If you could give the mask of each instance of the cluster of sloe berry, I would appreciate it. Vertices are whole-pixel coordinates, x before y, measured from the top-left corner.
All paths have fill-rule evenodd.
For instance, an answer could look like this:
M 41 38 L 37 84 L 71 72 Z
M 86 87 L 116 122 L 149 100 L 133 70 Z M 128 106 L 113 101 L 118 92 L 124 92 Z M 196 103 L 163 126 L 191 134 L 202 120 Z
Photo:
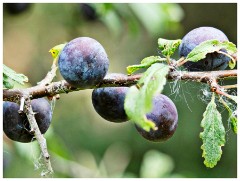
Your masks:
M 109 65 L 108 57 L 102 45 L 97 41 L 88 37 L 79 37 L 66 44 L 59 56 L 58 64 L 61 75 L 72 86 L 86 89 L 96 85 L 103 80 L 107 73 Z M 147 118 L 153 121 L 158 129 L 148 132 L 136 125 L 136 129 L 145 139 L 152 141 L 163 141 L 169 139 L 175 132 L 178 122 L 178 115 L 176 107 L 170 98 L 162 94 L 158 94 L 153 99 L 153 107 L 150 113 L 146 114 Z M 106 87 L 94 89 L 92 93 L 92 103 L 94 108 L 99 115 L 106 120 L 117 123 L 129 121 L 124 109 L 124 102 L 128 87 Z M 3 102 L 3 128 L 6 135 L 12 140 L 22 142 L 30 142 L 34 140 L 34 136 L 30 131 L 29 124 L 26 115 L 18 113 L 19 105 L 12 102 Z M 214 39 L 221 41 L 228 41 L 228 40 L 224 33 L 215 28 L 209 27 L 201 27 L 193 30 L 186 34 L 182 40 L 179 50 L 180 56 L 186 57 L 191 50 L 202 42 L 207 40 Z M 193 62 L 188 62 L 183 65 L 190 71 L 197 71 L 218 70 L 226 68 L 230 58 L 221 54 L 213 53 L 208 53 L 206 58 L 195 63 Z M 42 134 L 44 134 L 50 126 L 52 115 L 50 104 L 43 98 L 42 98 L 32 100 L 31 104 L 39 127 Z M 127 75 L 121 74 L 111 74 L 112 76 L 123 77 Z

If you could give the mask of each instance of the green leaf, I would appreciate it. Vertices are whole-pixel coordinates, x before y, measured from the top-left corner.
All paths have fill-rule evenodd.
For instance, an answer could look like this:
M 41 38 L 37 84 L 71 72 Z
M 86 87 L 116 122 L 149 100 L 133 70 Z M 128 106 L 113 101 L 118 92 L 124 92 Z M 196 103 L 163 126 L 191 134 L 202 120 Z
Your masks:
M 143 68 L 147 68 L 151 66 L 152 64 L 160 62 L 166 61 L 166 58 L 162 58 L 158 56 L 152 56 L 144 58 L 141 62 L 141 64 L 128 66 L 127 69 L 127 73 L 130 75 L 134 73 L 136 71 Z
M 138 82 L 137 84 L 141 87 L 141 91 L 143 95 L 140 96 L 145 100 L 145 113 L 150 112 L 152 108 L 152 100 L 153 96 L 157 93 L 159 93 L 163 90 L 164 86 L 166 83 L 166 75 L 168 74 L 169 68 L 167 65 L 163 64 L 154 64 L 147 70 Z
M 25 75 L 16 73 L 15 71 L 3 64 L 3 84 L 5 88 L 13 88 L 14 84 L 14 82 L 16 82 L 20 84 L 24 85 L 24 82 L 28 82 L 28 78 Z
M 231 123 L 231 127 L 234 133 L 237 134 L 237 117 L 232 113 L 234 112 L 229 112 L 229 116 L 231 116 L 229 118 Z
M 200 60 L 205 58 L 208 53 L 212 53 L 218 51 L 222 49 L 224 49 L 226 50 L 229 57 L 231 57 L 231 55 L 237 52 L 237 50 L 236 45 L 235 45 L 232 43 L 227 41 L 223 42 L 221 42 L 217 40 L 208 40 L 203 42 L 194 48 L 187 56 L 185 60 L 185 61 L 189 61 L 196 62 Z
M 159 62 L 159 63 L 167 60 L 165 59 L 167 58 L 162 58 L 159 56 L 151 56 L 144 58 L 141 62 L 141 64 L 149 64 L 150 65 L 154 63 Z
M 224 106 L 227 110 L 229 114 L 229 118 L 231 125 L 231 127 L 234 133 L 237 134 L 237 118 L 235 114 L 235 110 L 234 112 L 230 107 L 227 102 L 226 102 L 221 98 L 219 99 L 220 101 Z
M 181 39 L 173 40 L 169 40 L 161 38 L 158 39 L 158 44 L 161 51 L 164 56 L 169 57 L 174 53 L 180 44 L 181 43 Z
M 201 123 L 201 128 L 202 126 L 204 130 L 200 134 L 200 138 L 202 139 L 203 143 L 204 144 L 200 147 L 203 151 L 203 152 L 202 156 L 205 158 L 204 163 L 206 167 L 213 168 L 217 163 L 220 159 L 222 153 L 221 146 L 224 146 L 225 142 L 225 129 L 222 122 L 222 118 L 221 115 L 216 108 L 215 100 L 215 96 L 213 93 L 212 98 L 212 99 L 209 103 L 203 115 L 203 119 Z
M 126 96 L 124 106 L 126 113 L 130 119 L 131 120 L 136 123 L 141 127 L 146 130 L 150 130 L 150 128 L 154 129 L 155 128 L 155 124 L 147 119 L 145 115 L 141 106 L 139 106 L 144 104 L 144 103 L 143 99 L 139 99 L 140 92 L 137 88 L 136 86 L 131 86 Z
M 224 49 L 227 50 L 228 54 L 232 55 L 233 54 L 237 52 L 237 49 L 235 44 L 231 42 L 227 41 L 223 41 L 225 42 L 220 42 L 220 46 L 223 47 L 220 49 Z
M 231 55 L 235 54 L 237 51 L 236 45 L 231 42 L 227 42 L 229 41 L 225 42 L 222 42 L 222 44 L 223 48 L 227 50 L 228 54 L 228 55 L 231 59 L 229 62 L 229 66 L 232 70 L 236 65 L 236 59 L 234 59 Z M 226 54 L 225 52 L 222 53 Z
M 4 73 L 3 75 L 3 88 L 10 89 L 12 89 L 14 86 L 14 81 L 13 83 L 12 79 L 8 78 Z
M 150 129 L 155 129 L 155 125 L 152 121 L 147 119 L 146 117 L 146 113 L 150 112 L 152 107 L 152 100 L 154 95 L 162 92 L 163 88 L 166 83 L 166 74 L 167 76 L 169 70 L 169 66 L 164 64 L 158 63 L 151 65 L 147 70 L 142 76 L 141 78 L 138 82 L 136 86 L 131 86 L 126 96 L 124 106 L 126 113 L 131 121 L 132 121 L 137 124 L 145 130 L 150 132 Z

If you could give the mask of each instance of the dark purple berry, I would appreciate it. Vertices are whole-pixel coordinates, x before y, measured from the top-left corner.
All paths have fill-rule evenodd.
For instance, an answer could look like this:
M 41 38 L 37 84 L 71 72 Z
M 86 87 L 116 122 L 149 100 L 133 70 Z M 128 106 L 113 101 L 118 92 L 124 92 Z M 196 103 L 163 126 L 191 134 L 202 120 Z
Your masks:
M 146 115 L 148 119 L 153 121 L 158 129 L 156 130 L 152 130 L 152 129 L 148 132 L 136 125 L 136 128 L 139 133 L 146 139 L 150 141 L 159 142 L 164 141 L 172 137 L 177 127 L 178 123 L 178 115 L 177 110 L 174 103 L 171 100 L 171 99 L 166 96 L 162 94 L 158 94 L 160 95 L 155 96 L 153 100 L 153 108 L 151 112 Z
M 179 48 L 179 52 L 180 56 L 182 56 L 186 57 L 196 46 L 205 41 L 215 39 L 220 41 L 221 42 L 228 41 L 228 39 L 226 35 L 221 31 L 215 28 L 211 27 L 201 27 L 194 29 L 185 35 L 183 38 Z M 215 53 L 210 53 L 205 56 L 207 57 L 197 62 L 191 62 L 189 61 L 184 64 L 184 66 L 187 70 L 192 71 L 204 71 L 221 70 L 226 69 L 230 60 L 230 58 L 222 54 L 221 54 L 214 52 Z M 226 50 L 221 50 L 224 51 Z
M 74 39 L 66 44 L 66 45 L 60 54 L 58 62 L 60 72 L 64 79 L 70 84 L 75 87 L 89 88 L 97 84 L 102 81 L 108 70 L 109 65 L 109 61 L 106 53 L 104 49 L 101 44 L 97 41 L 91 38 L 87 37 L 81 37 Z
M 129 88 L 127 87 L 107 87 L 105 88 L 100 88 L 93 90 L 92 95 L 92 103 L 97 113 L 103 118 L 111 122 L 116 122 L 116 123 L 120 122 L 124 122 L 128 120 L 127 116 L 124 109 L 124 102 L 126 94 Z
M 30 8 L 31 4 L 32 3 L 4 3 L 4 6 L 9 14 L 16 15 L 24 12 Z
M 26 114 L 18 112 L 20 108 L 20 106 L 14 102 L 10 102 L 6 101 L 7 102 L 3 102 L 3 130 L 7 137 L 15 141 L 27 143 L 32 141 L 34 140 L 34 136 L 30 131 L 30 127 Z M 50 125 L 52 117 L 52 113 L 50 105 L 47 100 L 43 98 L 38 98 L 40 99 L 35 99 L 31 101 L 31 105 L 33 110 L 36 114 L 35 113 L 35 118 L 37 122 L 39 128 L 42 134 L 44 134 L 48 129 Z

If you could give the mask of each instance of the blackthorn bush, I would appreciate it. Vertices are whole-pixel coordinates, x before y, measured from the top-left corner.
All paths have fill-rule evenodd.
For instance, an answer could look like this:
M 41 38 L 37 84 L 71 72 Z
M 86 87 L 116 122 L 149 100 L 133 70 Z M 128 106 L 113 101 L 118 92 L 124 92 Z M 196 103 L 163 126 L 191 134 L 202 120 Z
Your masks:
M 10 102 L 6 101 L 7 102 L 3 102 L 3 130 L 7 137 L 15 141 L 22 142 L 26 143 L 34 140 L 34 135 L 29 132 L 30 130 L 30 126 L 27 117 L 24 113 L 18 113 L 20 106 L 14 102 Z M 50 105 L 47 100 L 43 98 L 38 98 L 40 99 L 35 99 L 31 101 L 31 105 L 33 110 L 36 114 L 35 113 L 35 118 L 41 132 L 43 134 L 47 131 L 50 125 L 52 117 L 52 113 Z
M 103 118 L 111 122 L 116 122 L 116 123 L 120 122 L 124 122 L 128 120 L 127 116 L 124 109 L 124 102 L 126 94 L 129 88 L 127 87 L 107 87 L 105 88 L 100 88 L 93 90 L 92 95 L 92 103 L 97 113 Z
M 64 79 L 70 84 L 75 87 L 88 88 L 97 84 L 103 79 L 106 74 L 108 70 L 109 65 L 109 61 L 106 53 L 104 49 L 100 43 L 94 39 L 87 37 L 81 37 L 74 39 L 68 43 L 67 43 L 60 54 L 58 63 L 60 72 Z
M 207 40 L 216 39 L 222 42 L 227 41 L 228 41 L 228 39 L 226 35 L 221 31 L 215 28 L 211 27 L 200 27 L 195 29 L 194 29 L 185 35 L 183 38 L 179 48 L 179 52 L 180 56 L 184 56 L 185 57 L 198 45 L 203 42 Z M 226 69 L 230 60 L 230 58 L 222 54 L 221 54 L 214 52 L 215 53 L 210 53 L 205 56 L 207 57 L 197 62 L 191 62 L 189 61 L 184 64 L 184 67 L 188 69 L 190 71 L 204 71 L 221 70 Z
M 166 96 L 162 94 L 159 94 L 154 97 L 153 102 L 153 108 L 151 112 L 146 115 L 148 119 L 153 121 L 158 129 L 156 130 L 151 130 L 148 132 L 136 125 L 136 128 L 139 133 L 146 139 L 150 141 L 159 142 L 164 141 L 172 137 L 177 127 L 178 123 L 178 115 L 177 110 L 174 103 L 173 103 L 171 99 Z

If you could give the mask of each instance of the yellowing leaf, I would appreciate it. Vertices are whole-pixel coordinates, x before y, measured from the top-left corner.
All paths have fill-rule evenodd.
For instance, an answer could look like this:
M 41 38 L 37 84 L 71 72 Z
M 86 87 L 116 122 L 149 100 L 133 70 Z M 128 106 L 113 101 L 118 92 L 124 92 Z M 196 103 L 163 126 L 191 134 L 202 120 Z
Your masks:
M 60 44 L 55 46 L 49 50 L 49 51 L 54 59 L 57 58 L 60 53 L 64 47 L 65 47 L 66 43 L 62 44 Z

